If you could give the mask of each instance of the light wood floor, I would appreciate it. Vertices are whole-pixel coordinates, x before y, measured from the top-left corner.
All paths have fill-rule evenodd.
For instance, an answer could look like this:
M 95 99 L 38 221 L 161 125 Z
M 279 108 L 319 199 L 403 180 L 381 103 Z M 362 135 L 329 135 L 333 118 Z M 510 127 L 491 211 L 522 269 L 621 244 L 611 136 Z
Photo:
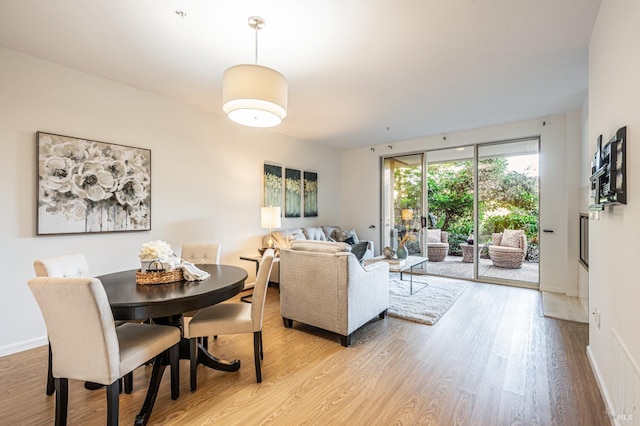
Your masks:
M 169 398 L 169 374 L 165 374 L 150 423 L 160 425 L 249 425 L 266 424 L 289 425 L 379 425 L 452 424 L 487 425 L 608 425 L 605 408 L 585 354 L 588 336 L 587 325 L 541 317 L 540 293 L 534 290 L 473 283 L 435 326 L 426 326 L 391 317 L 371 322 L 355 333 L 352 348 L 343 348 L 335 335 L 295 323 L 293 329 L 285 329 L 280 318 L 277 289 L 270 288 L 265 313 L 263 383 L 256 384 L 252 354 L 252 335 L 222 336 L 211 343 L 212 352 L 225 359 L 239 358 L 243 364 L 240 372 L 228 373 L 199 368 L 197 392 L 189 392 L 188 361 L 181 361 L 181 396 L 176 402 Z M 53 424 L 55 397 L 45 396 L 46 346 L 0 359 L 0 425 L 36 425 Z M 104 425 L 106 400 L 104 391 L 86 391 L 80 382 L 70 382 L 69 425 Z M 131 424 L 143 401 L 151 368 L 142 366 L 134 372 L 134 393 L 120 396 L 120 424 Z

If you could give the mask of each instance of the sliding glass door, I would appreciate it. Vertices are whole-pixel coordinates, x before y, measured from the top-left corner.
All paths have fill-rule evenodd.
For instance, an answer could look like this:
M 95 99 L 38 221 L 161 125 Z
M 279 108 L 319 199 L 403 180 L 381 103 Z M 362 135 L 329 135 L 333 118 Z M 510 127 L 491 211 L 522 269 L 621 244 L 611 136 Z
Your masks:
M 397 250 L 399 241 L 405 240 L 408 254 L 426 256 L 429 260 L 424 267 L 427 273 L 451 277 L 530 286 L 537 286 L 539 281 L 538 244 L 539 181 L 538 168 L 539 138 L 434 150 L 382 159 L 382 246 Z
M 423 162 L 424 155 L 421 153 L 415 154 L 383 158 L 382 168 L 382 215 L 383 229 L 381 237 L 382 247 L 390 247 L 394 252 L 398 250 L 400 244 L 404 245 L 408 255 L 422 256 L 424 252 L 423 247 L 422 219 L 423 213 Z
M 470 279 L 474 278 L 474 266 L 473 247 L 467 243 L 474 230 L 474 146 L 452 148 L 430 151 L 426 153 L 428 176 L 427 181 L 427 219 L 426 242 L 429 261 L 427 267 L 428 273 L 446 276 Z
M 483 145 L 478 146 L 478 221 L 480 225 L 478 235 L 479 261 L 478 278 L 485 280 L 504 280 L 529 285 L 538 285 L 539 281 L 538 245 L 539 201 L 539 140 L 534 139 Z

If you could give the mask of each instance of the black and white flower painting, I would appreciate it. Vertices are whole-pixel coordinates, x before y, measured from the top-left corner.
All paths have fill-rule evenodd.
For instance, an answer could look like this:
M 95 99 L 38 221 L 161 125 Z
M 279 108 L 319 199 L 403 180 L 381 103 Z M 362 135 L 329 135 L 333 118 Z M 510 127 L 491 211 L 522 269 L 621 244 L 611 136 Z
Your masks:
M 37 132 L 38 169 L 37 234 L 91 233 L 151 230 L 151 154 L 150 150 L 46 133 Z

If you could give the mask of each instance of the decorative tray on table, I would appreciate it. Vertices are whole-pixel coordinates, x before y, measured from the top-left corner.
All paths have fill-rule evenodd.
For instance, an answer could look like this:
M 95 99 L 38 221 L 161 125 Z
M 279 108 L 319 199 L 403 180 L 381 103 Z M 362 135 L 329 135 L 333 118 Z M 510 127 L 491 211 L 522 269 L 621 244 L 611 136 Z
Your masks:
M 175 269 L 166 271 L 162 263 L 160 262 L 154 262 L 144 271 L 140 269 L 136 271 L 136 283 L 144 285 L 151 284 L 164 284 L 183 280 L 184 278 L 182 269 Z M 158 265 L 160 267 L 153 270 L 154 265 Z

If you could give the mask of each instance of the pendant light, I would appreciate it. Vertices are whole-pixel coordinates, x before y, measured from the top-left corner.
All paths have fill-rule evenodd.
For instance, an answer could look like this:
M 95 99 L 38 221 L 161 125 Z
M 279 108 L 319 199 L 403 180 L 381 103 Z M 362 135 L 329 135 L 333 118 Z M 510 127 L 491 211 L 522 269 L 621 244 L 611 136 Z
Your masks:
M 258 65 L 258 31 L 264 27 L 265 23 L 263 19 L 253 15 L 248 21 L 249 26 L 255 30 L 255 64 L 243 64 L 230 67 L 223 73 L 223 109 L 231 120 L 242 125 L 254 127 L 272 127 L 280 124 L 287 114 L 287 107 L 288 87 L 286 78 L 276 70 Z

